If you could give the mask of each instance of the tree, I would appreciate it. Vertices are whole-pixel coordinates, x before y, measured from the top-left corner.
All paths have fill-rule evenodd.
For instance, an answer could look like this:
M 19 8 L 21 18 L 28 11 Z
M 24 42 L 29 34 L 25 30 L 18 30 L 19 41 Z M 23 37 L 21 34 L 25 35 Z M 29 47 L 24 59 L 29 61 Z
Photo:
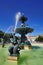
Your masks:
M 38 42 L 43 42 L 43 37 L 41 36 L 37 36 L 39 37 L 34 40 Z
M 6 33 L 5 34 L 3 37 L 3 43 L 2 47 L 4 47 L 6 42 L 9 42 L 10 40 L 10 34 Z
M 0 38 L 3 38 L 4 34 L 4 32 L 0 30 Z

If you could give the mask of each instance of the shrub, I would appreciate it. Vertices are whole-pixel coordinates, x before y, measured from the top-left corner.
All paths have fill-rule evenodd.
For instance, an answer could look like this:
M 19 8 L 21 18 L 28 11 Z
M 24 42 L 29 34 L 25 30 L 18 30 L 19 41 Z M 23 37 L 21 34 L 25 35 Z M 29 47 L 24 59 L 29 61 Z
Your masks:
M 38 42 L 43 42 L 43 37 L 41 36 L 37 36 L 39 37 L 34 40 Z

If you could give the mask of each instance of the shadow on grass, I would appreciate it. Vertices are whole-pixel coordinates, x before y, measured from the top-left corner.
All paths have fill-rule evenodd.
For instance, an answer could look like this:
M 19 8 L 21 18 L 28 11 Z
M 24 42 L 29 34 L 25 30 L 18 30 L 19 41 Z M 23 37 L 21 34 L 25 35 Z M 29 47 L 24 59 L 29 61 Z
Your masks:
M 24 64 L 22 63 L 24 62 L 27 60 L 27 56 L 23 56 L 19 58 L 21 59 L 18 60 L 18 65 Z
M 42 47 L 36 46 L 32 46 L 32 49 L 40 49 Z

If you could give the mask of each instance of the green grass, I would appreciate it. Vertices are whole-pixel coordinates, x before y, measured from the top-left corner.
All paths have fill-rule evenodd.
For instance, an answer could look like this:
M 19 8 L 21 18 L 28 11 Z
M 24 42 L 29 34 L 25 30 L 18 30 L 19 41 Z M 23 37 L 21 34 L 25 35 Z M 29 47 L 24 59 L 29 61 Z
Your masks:
M 7 56 L 7 50 L 6 52 L 7 48 L 0 48 L 0 65 L 2 65 L 6 62 Z
M 26 50 L 21 51 L 20 55 L 20 59 L 18 61 L 18 65 L 43 65 L 43 48 L 37 48 L 35 49 L 36 48 L 33 49 L 28 51 Z M 17 65 L 17 63 L 13 62 L 9 62 L 7 61 L 8 53 L 8 46 L 5 46 L 5 48 L 0 48 L 0 65 Z
M 39 48 L 41 49 L 33 49 L 29 51 L 22 51 L 21 54 L 20 58 L 18 62 L 18 65 L 43 65 L 43 48 Z
M 7 60 L 8 56 L 8 46 L 9 48 L 8 44 L 7 46 L 4 47 L 6 48 L 0 48 L 0 65 L 17 65 L 17 63 L 16 62 L 12 62 Z

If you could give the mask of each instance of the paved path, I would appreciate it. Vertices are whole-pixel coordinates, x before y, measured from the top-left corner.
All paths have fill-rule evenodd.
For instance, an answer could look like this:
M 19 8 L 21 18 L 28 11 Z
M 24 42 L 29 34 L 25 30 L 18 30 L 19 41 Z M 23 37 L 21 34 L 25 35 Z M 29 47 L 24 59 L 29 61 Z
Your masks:
M 43 43 L 42 43 L 35 42 L 30 44 L 33 46 L 38 46 L 43 47 Z

